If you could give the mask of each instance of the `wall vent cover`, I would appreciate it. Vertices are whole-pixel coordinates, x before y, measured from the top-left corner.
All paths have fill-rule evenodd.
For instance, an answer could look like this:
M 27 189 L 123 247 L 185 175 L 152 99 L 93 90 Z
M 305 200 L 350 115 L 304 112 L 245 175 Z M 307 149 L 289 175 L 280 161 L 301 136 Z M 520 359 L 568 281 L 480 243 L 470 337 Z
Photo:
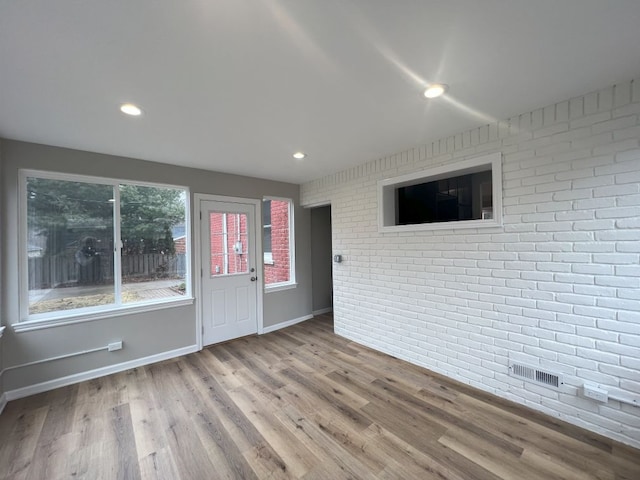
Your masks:
M 558 373 L 552 372 L 523 364 L 514 362 L 509 365 L 509 375 L 541 385 L 547 386 L 553 388 L 559 388 L 563 383 L 562 375 Z

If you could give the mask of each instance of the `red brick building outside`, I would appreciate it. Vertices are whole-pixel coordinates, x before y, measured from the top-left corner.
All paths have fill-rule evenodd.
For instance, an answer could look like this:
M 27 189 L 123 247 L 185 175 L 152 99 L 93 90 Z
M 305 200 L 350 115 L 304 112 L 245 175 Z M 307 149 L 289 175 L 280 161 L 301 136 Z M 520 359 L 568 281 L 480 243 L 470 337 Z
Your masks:
M 247 253 L 248 249 L 247 240 L 247 218 L 245 214 L 231 213 L 215 213 L 210 213 L 210 239 L 211 245 L 210 274 L 213 276 L 227 274 L 244 273 L 248 271 L 247 262 Z
M 271 227 L 269 232 L 267 227 L 264 232 L 265 238 L 264 245 L 265 257 L 264 272 L 266 285 L 277 283 L 288 282 L 290 279 L 290 261 L 289 240 L 290 236 L 289 227 L 289 201 L 268 200 L 263 203 L 263 208 L 267 209 L 270 205 L 270 213 Z M 268 242 L 266 238 L 270 233 L 271 239 L 271 257 L 270 255 L 271 262 L 268 262 Z M 267 217 L 265 213 L 265 227 L 266 225 Z
M 247 261 L 247 217 L 242 213 L 210 213 L 210 238 L 211 246 L 210 272 L 211 276 L 248 272 Z M 289 227 L 289 201 L 268 200 L 263 203 L 264 214 L 263 218 L 264 222 L 263 235 L 264 263 L 264 273 L 265 285 L 288 282 L 290 278 Z M 184 247 L 176 242 L 176 250 Z

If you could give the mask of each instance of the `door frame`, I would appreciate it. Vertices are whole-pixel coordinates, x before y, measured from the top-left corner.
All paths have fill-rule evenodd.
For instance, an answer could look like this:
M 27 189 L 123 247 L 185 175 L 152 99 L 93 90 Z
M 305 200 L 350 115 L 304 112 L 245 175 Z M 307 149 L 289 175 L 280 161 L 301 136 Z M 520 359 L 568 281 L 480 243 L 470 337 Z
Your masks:
M 264 334 L 263 315 L 263 272 L 264 274 L 262 251 L 262 200 L 258 199 L 215 195 L 210 194 L 194 193 L 194 251 L 194 258 L 195 288 L 193 293 L 196 300 L 196 342 L 199 351 L 203 349 L 202 289 L 202 256 L 201 233 L 202 224 L 201 217 L 201 201 L 206 201 L 247 204 L 253 204 L 255 208 L 254 222 L 255 236 L 255 248 L 254 255 L 257 275 L 258 279 L 256 283 L 256 302 L 257 334 Z

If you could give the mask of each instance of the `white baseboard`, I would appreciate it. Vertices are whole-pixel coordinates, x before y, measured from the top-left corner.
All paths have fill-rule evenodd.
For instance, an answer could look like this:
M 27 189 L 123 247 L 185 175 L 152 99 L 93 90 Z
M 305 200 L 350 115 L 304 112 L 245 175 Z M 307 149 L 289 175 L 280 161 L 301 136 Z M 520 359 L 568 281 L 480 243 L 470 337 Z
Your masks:
M 10 401 L 77 383 L 124 371 L 133 368 L 155 363 L 195 352 L 199 350 L 196 344 L 189 346 L 153 355 L 132 360 L 125 362 L 67 376 L 32 385 L 8 391 L 2 397 L 5 402 Z
M 318 309 L 320 310 L 315 310 L 312 312 L 314 316 L 332 312 L 333 311 L 333 307 L 326 307 L 328 308 Z
M 265 334 L 284 328 L 291 326 L 296 324 L 313 318 L 313 314 L 307 315 L 287 321 L 283 322 L 270 326 L 264 328 L 262 333 Z
M 7 403 L 7 397 L 5 393 L 3 393 L 0 397 L 0 414 L 2 413 Z

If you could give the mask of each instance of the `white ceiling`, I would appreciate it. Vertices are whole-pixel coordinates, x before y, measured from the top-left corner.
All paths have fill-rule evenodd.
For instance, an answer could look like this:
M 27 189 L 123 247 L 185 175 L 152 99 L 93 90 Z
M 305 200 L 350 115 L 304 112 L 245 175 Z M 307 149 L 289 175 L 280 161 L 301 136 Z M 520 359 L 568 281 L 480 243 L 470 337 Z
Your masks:
M 425 142 L 623 81 L 640 74 L 640 0 L 627 0 L 179 0 L 0 0 L 0 137 L 127 156 L 162 162 L 300 183 Z M 420 97 L 425 83 L 439 81 L 450 84 L 449 97 L 430 101 Z M 140 104 L 146 113 L 138 119 L 123 116 L 117 106 L 126 101 Z M 296 149 L 309 153 L 302 162 L 290 157 Z

